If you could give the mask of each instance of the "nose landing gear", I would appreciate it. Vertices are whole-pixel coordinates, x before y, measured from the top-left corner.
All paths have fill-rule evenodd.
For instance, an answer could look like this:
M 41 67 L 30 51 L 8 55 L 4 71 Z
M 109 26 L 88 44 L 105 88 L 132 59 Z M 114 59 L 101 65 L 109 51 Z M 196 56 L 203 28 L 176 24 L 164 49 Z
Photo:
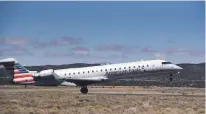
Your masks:
M 173 74 L 170 74 L 169 80 L 171 81 L 169 82 L 173 81 Z

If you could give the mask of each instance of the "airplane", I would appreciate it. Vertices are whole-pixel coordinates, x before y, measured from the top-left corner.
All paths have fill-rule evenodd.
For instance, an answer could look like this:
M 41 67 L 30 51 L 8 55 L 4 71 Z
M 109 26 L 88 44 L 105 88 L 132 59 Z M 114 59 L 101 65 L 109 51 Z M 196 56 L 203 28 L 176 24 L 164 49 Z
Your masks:
M 180 67 L 172 63 L 165 60 L 151 60 L 131 62 L 123 63 L 109 64 L 97 66 L 84 67 L 80 68 L 76 68 L 60 69 L 56 70 L 50 69 L 41 71 L 32 75 L 27 69 L 23 67 L 18 67 L 21 65 L 13 58 L 10 58 L 6 59 L 0 60 L 0 64 L 3 63 L 3 64 L 7 70 L 14 71 L 14 77 L 13 81 L 16 83 L 28 83 L 32 82 L 36 79 L 40 79 L 43 77 L 49 76 L 53 76 L 56 80 L 61 81 L 66 81 L 71 83 L 77 86 L 81 87 L 80 92 L 84 94 L 88 94 L 88 90 L 87 86 L 91 84 L 99 83 L 107 81 L 111 81 L 121 79 L 125 79 L 143 76 L 147 76 L 162 75 L 167 75 L 169 76 L 169 80 L 172 81 L 174 76 L 172 75 L 174 74 L 178 74 L 183 68 Z M 12 68 L 11 61 L 14 65 L 14 69 L 10 69 Z

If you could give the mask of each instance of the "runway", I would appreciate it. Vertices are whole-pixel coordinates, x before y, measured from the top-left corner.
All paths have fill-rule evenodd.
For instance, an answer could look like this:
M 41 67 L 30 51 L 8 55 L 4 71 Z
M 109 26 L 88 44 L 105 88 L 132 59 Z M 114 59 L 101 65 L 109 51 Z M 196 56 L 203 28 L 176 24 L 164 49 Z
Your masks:
M 192 97 L 204 97 L 204 95 L 200 95 L 194 94 L 196 95 L 191 94 L 187 95 L 189 94 L 184 95 L 180 93 L 178 94 L 164 93 L 147 93 L 135 92 L 131 93 L 125 92 L 92 92 L 94 93 L 89 93 L 86 95 L 96 95 L 100 94 L 104 95 L 102 94 L 107 95 L 132 95 L 141 96 L 145 95 L 150 96 L 154 95 L 165 96 L 177 96 Z
M 88 87 L 89 93 L 85 95 L 81 94 L 78 87 L 43 87 L 29 86 L 25 88 L 21 86 L 0 86 L 0 102 L 1 106 L 0 109 L 2 114 L 6 113 L 25 114 L 35 113 L 60 114 L 117 114 L 149 114 L 179 114 L 177 113 L 186 114 L 190 113 L 193 114 L 204 114 L 204 105 L 205 101 L 204 92 L 204 88 L 177 88 L 163 87 L 165 88 L 157 87 L 146 87 L 148 88 L 140 87 L 117 87 L 103 86 L 105 87 L 97 86 L 92 86 Z
M 87 95 L 103 94 L 108 95 L 161 95 L 180 96 L 188 96 L 203 97 L 205 96 L 204 91 L 206 89 L 202 88 L 189 88 L 171 87 L 166 87 L 162 88 L 160 87 L 156 87 L 146 88 L 129 86 L 123 87 L 115 87 L 115 88 L 108 86 L 109 87 L 105 86 L 104 88 L 100 86 L 101 87 L 97 87 L 93 86 L 95 87 L 88 87 L 89 91 Z M 81 88 L 77 87 L 40 87 L 30 86 L 25 88 L 24 86 L 20 86 L 11 88 L 4 87 L 0 87 L 0 92 L 32 92 L 37 91 L 35 92 L 46 91 L 51 91 L 49 92 L 55 91 L 59 91 L 59 92 L 63 91 L 67 91 L 71 93 L 77 94 L 81 94 L 79 90 Z

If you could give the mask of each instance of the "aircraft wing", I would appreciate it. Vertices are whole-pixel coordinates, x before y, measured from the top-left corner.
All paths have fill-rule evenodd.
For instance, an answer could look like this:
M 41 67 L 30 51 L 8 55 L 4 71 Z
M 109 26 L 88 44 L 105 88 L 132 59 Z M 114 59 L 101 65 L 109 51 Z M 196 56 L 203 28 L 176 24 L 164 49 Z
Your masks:
M 63 80 L 69 82 L 71 82 L 79 86 L 84 86 L 96 83 L 99 83 L 104 81 L 108 79 L 104 76 L 89 77 L 85 78 L 69 78 L 65 79 L 59 76 L 54 72 L 53 73 L 53 77 L 54 75 L 55 79 L 59 80 Z
M 99 83 L 107 80 L 101 79 L 94 79 L 86 78 L 88 79 L 81 78 L 79 79 L 64 79 L 68 82 L 70 82 L 74 83 L 79 86 L 86 86 L 92 84 Z

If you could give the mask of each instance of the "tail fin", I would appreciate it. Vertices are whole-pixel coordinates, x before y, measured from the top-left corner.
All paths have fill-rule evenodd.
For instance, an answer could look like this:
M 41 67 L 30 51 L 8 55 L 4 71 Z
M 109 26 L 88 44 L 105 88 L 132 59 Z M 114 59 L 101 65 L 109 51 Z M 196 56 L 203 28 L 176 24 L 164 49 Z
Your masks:
M 23 66 L 20 64 L 18 62 L 15 58 L 8 58 L 6 59 L 0 60 L 0 64 L 4 64 L 3 65 L 9 74 L 10 75 L 12 75 L 13 82 L 19 84 L 28 84 L 33 83 L 35 82 L 33 76 L 33 74 Z

